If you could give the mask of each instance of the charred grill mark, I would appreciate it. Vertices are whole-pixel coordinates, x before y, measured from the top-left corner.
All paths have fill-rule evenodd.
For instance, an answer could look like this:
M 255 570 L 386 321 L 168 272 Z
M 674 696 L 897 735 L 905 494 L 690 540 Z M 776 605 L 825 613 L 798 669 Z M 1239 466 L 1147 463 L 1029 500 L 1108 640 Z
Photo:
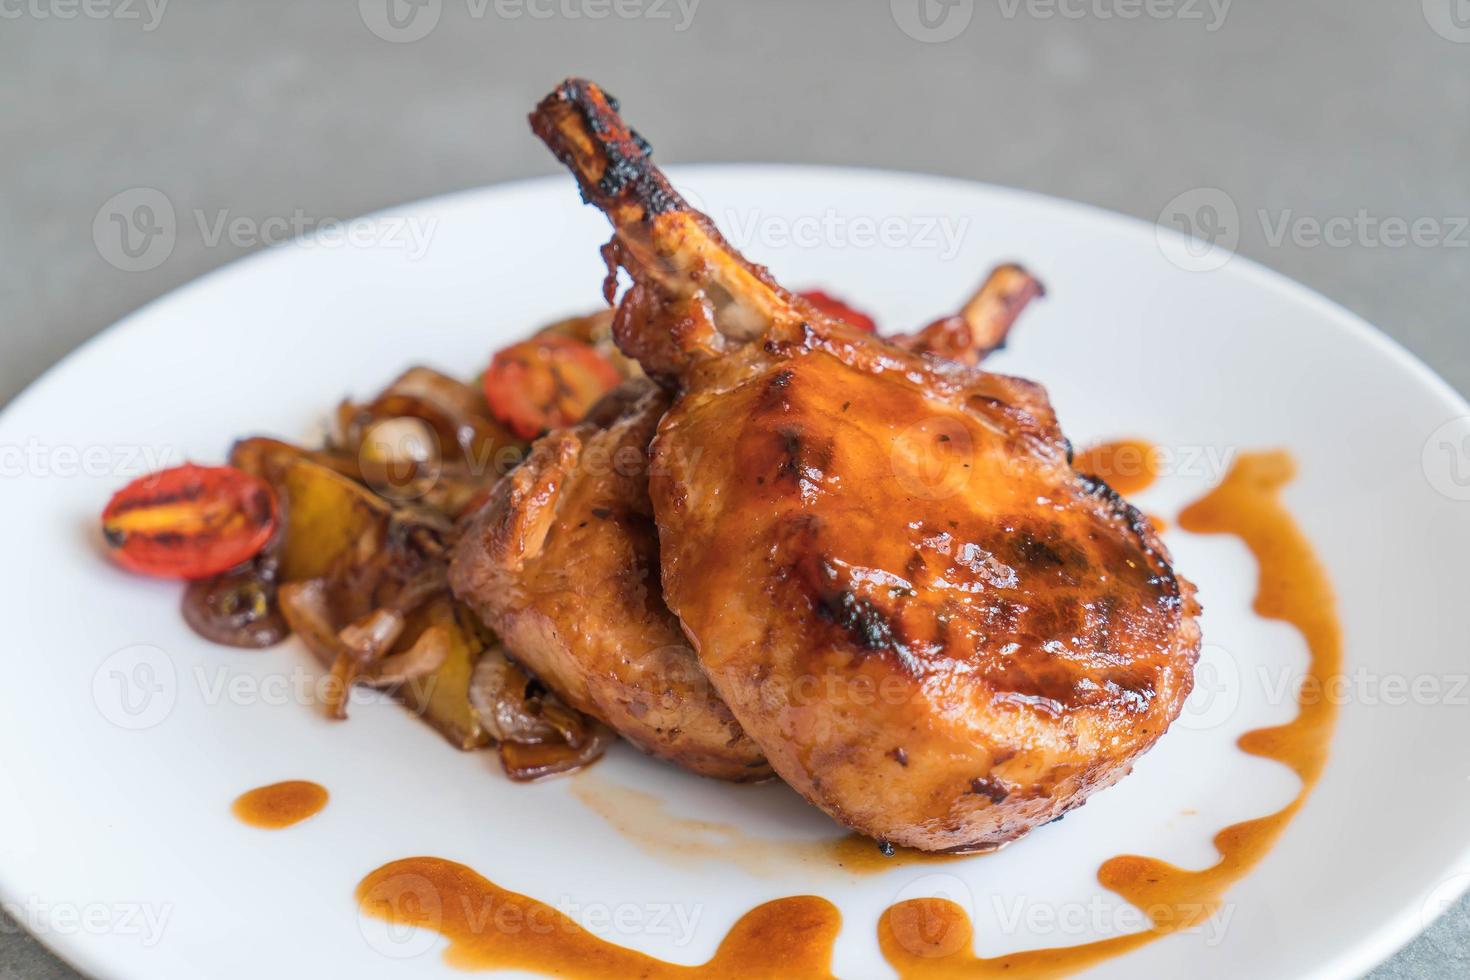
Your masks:
M 588 186 L 579 173 L 583 201 L 598 206 L 598 199 L 631 199 L 642 207 L 645 219 L 664 213 L 684 210 L 688 207 L 658 171 L 649 164 L 652 147 L 618 117 L 618 102 L 586 79 L 567 79 L 541 103 L 532 115 L 532 128 L 551 148 L 561 162 L 577 173 L 574 150 L 554 134 L 551 118 L 557 103 L 569 106 L 580 115 L 604 161 L 603 170 L 594 187 Z
M 766 412 L 790 412 L 792 407 L 788 398 L 795 372 L 788 368 L 784 368 L 773 373 L 769 378 L 762 389 L 757 400 L 757 411 Z
M 115 505 L 113 512 L 117 516 L 139 509 L 161 507 L 174 504 L 194 502 L 202 496 L 205 488 L 201 485 L 196 484 L 185 486 L 176 491 L 154 495 L 143 495 L 122 501 Z
M 1023 529 L 1017 531 L 1011 543 L 1011 551 L 1019 565 L 1030 567 L 1046 567 L 1063 568 L 1068 564 L 1059 552 L 1049 544 L 1029 531 Z
M 871 603 L 846 590 L 842 590 L 822 597 L 819 608 L 826 618 L 844 628 L 865 649 L 876 651 L 891 650 L 899 651 L 902 646 L 895 637 L 892 623 L 883 612 L 874 607 Z
M 777 436 L 780 441 L 780 461 L 777 471 L 779 478 L 795 480 L 802 475 L 801 455 L 802 445 L 802 434 L 800 428 L 793 426 L 783 426 L 777 430 Z
M 1169 562 L 1161 555 L 1156 531 L 1148 518 L 1100 478 L 1085 474 L 1077 474 L 1077 478 L 1085 495 L 1102 503 L 1109 515 L 1125 524 L 1142 551 L 1148 559 L 1153 573 L 1148 582 L 1163 594 L 1160 601 L 1163 608 L 1177 608 L 1182 600 L 1178 581 Z
M 828 561 L 818 558 L 810 558 L 801 565 L 802 577 L 812 592 L 815 611 L 819 617 L 841 628 L 862 651 L 877 653 L 891 653 L 907 673 L 916 677 L 919 672 L 918 660 L 901 635 L 899 627 L 886 611 L 840 584 L 838 570 Z
M 1009 790 L 1002 782 L 985 777 L 976 777 L 970 781 L 970 794 L 982 796 L 989 800 L 992 804 L 998 804 L 1005 800 L 1010 794 Z
M 833 448 L 830 440 L 813 441 L 806 429 L 796 424 L 785 424 L 774 427 L 775 479 L 779 482 L 783 481 L 802 485 L 804 493 L 815 490 L 831 465 Z

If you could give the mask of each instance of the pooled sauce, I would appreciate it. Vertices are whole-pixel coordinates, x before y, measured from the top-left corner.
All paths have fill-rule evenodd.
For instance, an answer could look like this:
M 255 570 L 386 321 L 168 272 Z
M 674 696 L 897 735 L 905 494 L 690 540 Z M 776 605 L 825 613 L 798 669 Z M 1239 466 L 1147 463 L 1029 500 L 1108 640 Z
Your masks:
M 1128 439 L 1108 442 L 1088 447 L 1073 455 L 1073 467 L 1077 472 L 1100 478 L 1125 497 L 1142 492 L 1152 485 L 1159 474 L 1161 468 L 1159 447 L 1149 441 L 1138 439 Z
M 1153 858 L 1129 855 L 1109 859 L 1098 871 L 1099 882 L 1145 912 L 1153 923 L 1153 930 L 1075 946 L 1023 952 L 990 959 L 977 958 L 972 951 L 972 925 L 962 908 L 943 899 L 905 901 L 886 910 L 877 931 L 885 957 L 905 980 L 942 980 L 996 976 L 1042 978 L 1066 976 L 1142 946 L 1163 935 L 1203 923 L 1218 909 L 1224 892 L 1266 855 L 1309 795 L 1325 765 L 1337 711 L 1331 699 L 1298 697 L 1298 717 L 1286 725 L 1249 731 L 1237 742 L 1244 752 L 1285 763 L 1299 775 L 1303 785 L 1292 803 L 1276 813 L 1226 827 L 1213 839 L 1221 859 L 1203 871 L 1188 871 Z M 1303 690 L 1322 689 L 1341 673 L 1342 639 L 1330 583 L 1309 542 L 1278 497 L 1295 472 L 1291 457 L 1284 452 L 1242 453 L 1218 488 L 1180 513 L 1180 526 L 1194 533 L 1238 535 L 1259 564 L 1259 580 L 1253 608 L 1259 616 L 1293 624 L 1305 638 L 1311 657 Z
M 593 771 L 578 775 L 572 787 L 577 798 L 650 856 L 683 864 L 692 860 L 729 863 L 755 875 L 788 875 L 794 862 L 815 870 L 836 868 L 854 875 L 875 874 L 901 866 L 951 861 L 984 854 L 961 855 L 928 853 L 896 846 L 891 854 L 885 854 L 873 839 L 852 833 L 840 837 L 817 839 L 774 839 L 751 835 L 736 824 L 689 818 L 671 812 L 659 796 L 611 782 Z
M 768 976 L 830 978 L 832 951 L 842 921 L 838 910 L 828 900 L 810 895 L 782 898 L 758 906 L 735 922 L 712 959 L 699 966 L 676 965 L 601 939 L 552 906 L 501 888 L 464 865 L 433 857 L 416 857 L 393 862 L 370 873 L 356 889 L 361 911 L 396 925 L 430 928 L 450 940 L 443 959 L 454 968 L 479 970 L 519 970 L 570 978 L 638 977 L 647 980 L 734 980 Z
M 263 829 L 280 829 L 294 825 L 318 813 L 326 806 L 329 796 L 325 788 L 314 782 L 295 780 L 268 785 L 251 790 L 238 797 L 231 806 L 233 814 L 244 823 Z

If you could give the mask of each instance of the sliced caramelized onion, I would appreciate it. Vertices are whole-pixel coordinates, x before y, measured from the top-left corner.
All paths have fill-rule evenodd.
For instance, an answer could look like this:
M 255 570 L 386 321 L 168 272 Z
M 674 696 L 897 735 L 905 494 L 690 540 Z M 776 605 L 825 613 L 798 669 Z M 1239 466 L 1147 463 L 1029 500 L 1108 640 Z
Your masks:
M 434 673 L 447 661 L 451 650 L 452 640 L 448 626 L 434 625 L 425 629 L 409 649 L 385 658 L 366 676 L 360 679 L 361 683 L 374 687 L 390 687 L 416 680 Z
M 427 367 L 417 366 L 409 369 L 395 380 L 383 394 L 388 395 L 401 395 L 421 399 L 437 406 L 442 410 L 462 418 L 477 418 L 487 422 L 491 419 L 480 393 L 476 388 Z
M 402 636 L 407 623 L 407 613 L 387 607 L 371 611 L 339 631 L 334 625 L 329 581 L 323 578 L 281 585 L 278 598 L 287 622 L 322 663 L 331 667 L 331 679 L 325 690 L 326 708 L 331 718 L 345 718 L 352 685 L 359 683 L 374 687 L 391 687 L 429 675 L 443 665 L 451 652 L 452 638 L 447 627 L 439 625 L 428 626 L 408 649 L 390 656 L 389 652 Z
M 515 781 L 528 782 L 584 768 L 599 759 L 616 737 L 608 728 L 593 722 L 586 739 L 577 748 L 562 742 L 522 743 L 514 742 L 501 742 L 499 750 L 502 765 L 508 777 Z
M 354 459 L 344 453 L 327 450 L 311 450 L 269 437 L 252 437 L 239 440 L 232 447 L 229 458 L 230 465 L 266 480 L 278 489 L 286 470 L 296 460 L 303 459 L 320 465 L 351 478 L 357 479 L 357 467 Z
M 278 592 L 281 611 L 294 631 L 321 662 L 331 667 L 331 679 L 325 690 L 326 705 L 329 718 L 344 719 L 352 682 L 359 668 L 357 659 L 341 640 L 333 622 L 326 581 L 321 578 L 282 585 Z
M 448 573 L 447 564 L 441 562 L 429 565 L 412 578 L 402 583 L 397 592 L 389 601 L 389 607 L 405 615 L 412 612 L 435 597 L 449 592 Z
M 337 412 L 337 437 L 343 449 L 357 453 L 364 445 L 365 435 L 377 423 L 405 417 L 420 420 L 432 428 L 445 461 L 471 462 L 477 475 L 488 473 L 499 450 L 521 444 L 488 411 L 481 395 L 473 388 L 429 368 L 415 367 L 401 375 L 371 402 L 366 404 L 342 403 Z
M 556 731 L 560 739 L 575 749 L 584 744 L 596 722 L 588 716 L 567 706 L 540 685 L 538 681 L 532 678 L 528 699 L 542 719 Z
M 337 720 L 345 720 L 352 687 L 361 669 L 361 665 L 351 654 L 344 652 L 338 656 L 332 664 L 329 681 L 323 693 L 328 717 Z
M 398 416 L 374 422 L 364 431 L 360 456 L 362 462 L 404 465 L 428 465 L 438 463 L 439 447 L 436 431 L 424 420 L 410 416 Z
M 323 665 L 330 666 L 345 652 L 340 643 L 332 620 L 326 579 L 314 579 L 284 584 L 277 589 L 280 609 L 291 628 Z
M 599 758 L 616 736 L 598 722 L 565 705 L 509 659 L 499 647 L 489 647 L 481 656 L 472 675 L 469 692 L 471 707 L 481 724 L 499 741 L 502 764 L 508 776 L 516 781 L 530 781 L 582 768 Z
M 347 652 L 362 665 L 371 665 L 382 659 L 402 634 L 405 624 L 404 616 L 396 611 L 385 609 L 378 609 L 338 632 L 338 639 Z
M 498 648 L 490 648 L 483 653 L 473 672 L 469 694 L 471 705 L 483 725 L 497 740 L 530 743 L 560 739 L 561 734 L 557 727 L 541 717 L 527 697 L 527 689 L 531 683 L 530 678 Z
M 288 637 L 292 631 L 277 606 L 273 564 L 255 561 L 240 569 L 212 578 L 189 583 L 183 602 L 183 616 L 194 632 L 212 642 L 239 648 L 258 649 L 275 645 Z

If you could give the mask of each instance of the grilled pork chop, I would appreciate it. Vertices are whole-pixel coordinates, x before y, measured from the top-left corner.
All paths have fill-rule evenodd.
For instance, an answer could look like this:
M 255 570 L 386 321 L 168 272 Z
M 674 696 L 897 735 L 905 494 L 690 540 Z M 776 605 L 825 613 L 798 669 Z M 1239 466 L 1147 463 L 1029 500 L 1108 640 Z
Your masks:
M 766 779 L 772 774 L 759 748 L 745 734 L 709 684 L 677 622 L 662 600 L 658 568 L 658 545 L 648 493 L 647 447 L 670 398 L 648 379 L 631 379 L 604 398 L 581 424 L 543 436 L 520 466 L 497 485 L 489 501 L 472 517 L 456 549 L 451 568 L 451 586 L 501 638 L 509 653 L 568 704 L 602 721 L 638 747 L 702 775 L 732 780 Z
M 591 83 L 571 79 L 541 103 L 532 127 L 577 177 L 584 197 L 609 215 L 615 236 L 605 253 L 633 277 L 613 327 L 619 347 L 679 394 L 656 428 L 649 485 L 659 542 L 664 599 L 683 627 L 714 689 L 780 776 L 835 819 L 876 838 L 935 852 L 997 847 L 1064 813 L 1123 776 L 1177 716 L 1191 688 L 1199 641 L 1193 586 L 1173 571 L 1167 551 L 1148 522 L 1104 483 L 1073 470 L 1070 451 L 1041 386 L 901 349 L 825 317 L 733 251 L 704 216 L 689 208 L 650 161 L 647 143 L 627 129 L 610 100 Z
M 768 779 L 772 774 L 761 753 L 712 690 L 675 617 L 663 603 L 658 566 L 658 543 L 648 491 L 647 447 L 670 399 L 645 377 L 627 382 L 597 405 L 582 424 L 543 436 L 522 468 L 470 522 L 455 555 L 451 579 L 456 590 L 501 637 L 516 659 L 566 702 L 599 719 L 645 751 L 701 775 L 736 781 Z M 979 360 L 1000 346 L 1022 308 L 1043 289 L 1021 266 L 1009 264 L 996 268 L 958 314 L 937 320 L 918 332 L 891 338 L 897 345 L 967 361 Z

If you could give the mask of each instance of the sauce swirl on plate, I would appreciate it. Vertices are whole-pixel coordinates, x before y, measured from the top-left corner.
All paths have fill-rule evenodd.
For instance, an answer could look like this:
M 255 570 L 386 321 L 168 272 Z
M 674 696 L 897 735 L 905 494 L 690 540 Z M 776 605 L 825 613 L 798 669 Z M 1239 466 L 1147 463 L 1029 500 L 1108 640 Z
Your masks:
M 433 857 L 414 857 L 393 862 L 370 873 L 356 889 L 361 911 L 396 925 L 431 928 L 451 941 L 444 958 L 451 966 L 474 970 L 522 970 L 569 978 L 637 977 L 646 980 L 746 980 L 756 977 L 830 978 L 831 953 L 842 920 L 838 911 L 828 900 L 810 895 L 781 898 L 756 907 L 734 923 L 712 959 L 696 967 L 673 964 L 599 938 L 550 905 L 499 887 L 464 865 Z
M 1237 742 L 1243 751 L 1286 764 L 1300 776 L 1303 785 L 1294 800 L 1278 812 L 1223 828 L 1213 839 L 1221 859 L 1202 871 L 1189 871 L 1150 857 L 1127 855 L 1111 858 L 1098 871 L 1099 882 L 1148 914 L 1153 930 L 1075 946 L 1021 952 L 987 960 L 972 952 L 972 925 L 962 908 L 941 898 L 907 901 L 889 908 L 879 922 L 879 940 L 887 960 L 905 980 L 953 980 L 1002 976 L 1034 979 L 1064 977 L 1140 947 L 1161 936 L 1202 923 L 1218 909 L 1223 893 L 1264 858 L 1311 792 L 1324 767 L 1337 710 L 1330 699 L 1304 695 L 1328 687 L 1342 670 L 1342 638 L 1331 584 L 1309 542 L 1280 500 L 1280 490 L 1294 477 L 1295 465 L 1287 452 L 1242 453 L 1217 489 L 1181 512 L 1179 526 L 1194 533 L 1236 535 L 1256 557 L 1260 574 L 1253 608 L 1260 617 L 1292 623 L 1306 639 L 1310 657 L 1306 680 L 1298 696 L 1298 717 L 1288 724 L 1246 732 Z
M 883 955 L 904 980 L 963 980 L 1002 977 L 1036 979 L 1065 977 L 1141 947 L 1168 933 L 1198 925 L 1217 910 L 1224 892 L 1261 860 L 1305 801 L 1323 770 L 1337 713 L 1331 700 L 1305 694 L 1329 686 L 1342 669 L 1342 638 L 1330 582 L 1310 543 L 1279 499 L 1296 468 L 1286 452 L 1243 453 L 1217 488 L 1179 514 L 1179 526 L 1192 533 L 1236 535 L 1259 562 L 1259 581 L 1253 608 L 1260 616 L 1293 624 L 1306 639 L 1310 660 L 1296 718 L 1289 724 L 1247 732 L 1238 742 L 1244 752 L 1285 763 L 1303 782 L 1296 799 L 1278 812 L 1226 827 L 1213 838 L 1221 859 L 1202 871 L 1188 871 L 1151 857 L 1128 855 L 1111 858 L 1097 872 L 1100 883 L 1149 915 L 1152 930 L 1084 944 L 983 958 L 973 952 L 973 926 L 962 907 L 941 898 L 916 899 L 892 905 L 880 917 L 876 932 Z M 549 905 L 499 887 L 463 865 L 422 856 L 393 862 L 367 875 L 356 892 L 363 913 L 397 924 L 433 929 L 451 940 L 445 960 L 464 969 L 515 969 L 576 978 L 627 976 L 721 980 L 761 976 L 830 978 L 832 949 L 842 920 L 828 900 L 813 896 L 784 897 L 757 907 L 736 922 L 711 960 L 697 967 L 672 964 L 596 937 Z M 854 872 L 892 868 L 866 841 L 805 842 Z M 730 845 L 728 824 L 703 824 L 699 829 L 715 837 L 714 853 Z M 597 793 L 582 793 L 585 802 L 597 809 Z M 1118 486 L 1119 473 L 1098 474 Z

